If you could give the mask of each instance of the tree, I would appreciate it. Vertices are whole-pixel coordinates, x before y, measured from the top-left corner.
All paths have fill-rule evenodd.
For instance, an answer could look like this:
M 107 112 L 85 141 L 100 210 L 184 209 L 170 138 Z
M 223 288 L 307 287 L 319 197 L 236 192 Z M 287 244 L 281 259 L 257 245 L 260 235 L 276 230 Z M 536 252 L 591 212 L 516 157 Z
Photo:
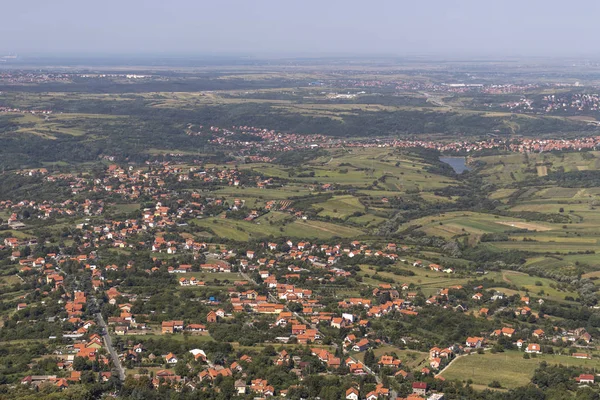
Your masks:
M 92 383 L 96 381 L 96 374 L 91 371 L 87 370 L 89 371 L 83 371 L 81 375 L 81 382 L 84 383 Z
M 365 353 L 364 358 L 364 364 L 370 367 L 375 364 L 375 356 L 372 350 L 370 349 L 368 349 Z
M 320 395 L 319 397 L 324 400 L 336 400 L 342 398 L 343 398 L 343 396 L 341 392 L 339 387 L 330 385 L 325 387 L 320 391 Z
M 234 397 L 235 393 L 234 378 L 232 377 L 227 377 L 222 380 L 222 381 L 219 386 L 221 393 L 222 395 L 223 393 L 223 398 L 228 399 Z
M 575 398 L 575 400 L 598 400 L 600 399 L 600 395 L 599 394 L 589 387 L 583 387 L 578 389 Z
M 189 371 L 187 366 L 185 362 L 182 361 L 178 362 L 174 369 L 176 374 L 182 376 L 183 376 L 187 375 Z
M 85 358 L 81 357 L 75 357 L 74 361 L 73 362 L 73 370 L 78 371 L 82 371 L 89 370 L 90 368 Z

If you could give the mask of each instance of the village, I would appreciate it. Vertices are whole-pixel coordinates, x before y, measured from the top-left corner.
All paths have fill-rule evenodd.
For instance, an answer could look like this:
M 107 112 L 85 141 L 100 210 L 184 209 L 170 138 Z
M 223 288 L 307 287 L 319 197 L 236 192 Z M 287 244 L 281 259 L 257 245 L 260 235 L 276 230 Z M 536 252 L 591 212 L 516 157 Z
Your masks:
M 418 59 L 401 65 L 384 60 L 335 62 L 304 60 L 274 62 L 249 59 L 226 68 L 190 59 L 173 70 L 159 63 L 143 68 L 66 65 L 52 70 L 42 66 L 0 71 L 0 398 L 94 399 L 98 398 L 207 400 L 279 398 L 337 400 L 529 400 L 596 399 L 600 390 L 600 301 L 599 182 L 598 84 L 591 65 L 542 68 L 537 64 L 450 61 L 441 66 Z M 5 67 L 22 61 L 9 57 Z
M 146 246 L 155 255 L 190 254 L 190 264 L 172 264 L 168 259 L 153 257 L 154 267 L 146 269 L 131 262 L 126 265 L 105 264 L 93 254 L 99 245 L 118 246 L 126 229 L 115 233 L 108 224 L 104 229 L 84 231 L 88 235 L 100 234 L 78 255 L 50 254 L 35 258 L 20 257 L 18 248 L 35 246 L 9 237 L 2 245 L 13 250 L 12 258 L 19 266 L 19 276 L 42 293 L 22 296 L 16 306 L 20 323 L 27 323 L 27 317 L 56 297 L 63 310 L 52 320 L 71 329 L 60 331 L 64 345 L 57 345 L 56 368 L 61 372 L 54 375 L 24 377 L 22 384 L 39 385 L 49 382 L 61 389 L 90 379 L 108 382 L 113 376 L 112 363 L 123 369 L 128 379 L 150 379 L 155 388 L 163 385 L 199 389 L 221 382 L 217 377 L 233 377 L 237 394 L 253 393 L 261 397 L 284 396 L 293 386 L 272 385 L 263 377 L 245 372 L 259 354 L 251 350 L 239 356 L 232 355 L 218 362 L 210 357 L 215 355 L 213 340 L 218 340 L 219 325 L 229 326 L 239 319 L 252 323 L 269 324 L 262 340 L 280 351 L 269 354 L 268 362 L 279 368 L 289 368 L 300 383 L 317 360 L 328 373 L 374 377 L 375 387 L 366 394 L 358 384 L 347 389 L 346 399 L 389 397 L 391 388 L 381 383 L 381 376 L 411 384 L 413 394 L 408 399 L 425 394 L 430 399 L 443 399 L 443 394 L 434 392 L 430 379 L 444 381 L 442 371 L 453 359 L 501 348 L 516 348 L 526 356 L 541 355 L 556 345 L 580 343 L 583 350 L 594 340 L 583 328 L 568 330 L 556 328 L 549 332 L 501 326 L 477 336 L 464 337 L 462 342 L 440 342 L 429 348 L 415 337 L 402 337 L 403 347 L 429 354 L 415 367 L 407 367 L 407 360 L 389 351 L 374 359 L 373 351 L 390 347 L 389 338 L 380 336 L 372 326 L 381 318 L 413 319 L 432 306 L 493 320 L 494 313 L 513 313 L 518 320 L 536 321 L 543 299 L 509 296 L 497 291 L 487 291 L 484 286 L 466 287 L 459 285 L 445 287 L 432 296 L 425 296 L 416 284 L 380 284 L 372 289 L 360 290 L 367 296 L 343 298 L 336 302 L 323 303 L 320 287 L 356 277 L 347 263 L 355 257 L 382 259 L 407 263 L 412 253 L 411 247 L 392 243 L 374 247 L 356 240 L 344 243 L 320 243 L 285 241 L 261 242 L 239 254 L 232 248 L 191 241 L 167 241 L 158 235 Z M 129 291 L 121 279 L 127 271 L 161 277 L 171 288 L 221 287 L 218 296 L 187 298 L 186 302 L 199 312 L 193 318 L 169 319 L 169 312 L 148 308 L 154 297 Z M 145 215 L 141 221 L 126 222 L 133 230 L 138 223 L 146 229 L 168 226 L 169 213 L 158 204 L 151 220 Z M 198 337 L 207 347 L 169 346 L 170 341 L 157 343 L 157 339 L 180 335 Z M 91 293 L 68 288 L 69 275 L 66 271 L 90 277 Z M 108 301 L 102 313 L 107 322 L 109 332 L 103 332 L 96 317 L 89 310 L 95 308 L 96 297 Z M 410 265 L 441 274 L 454 274 L 453 269 L 415 259 Z M 101 335 L 115 335 L 118 345 L 117 360 L 112 360 Z M 594 374 L 577 376 L 579 383 L 594 383 Z M 572 358 L 589 359 L 593 356 L 585 351 L 571 353 Z M 97 370 L 98 378 L 89 375 Z M 129 369 L 139 371 L 130 376 Z
M 476 269 L 474 277 L 451 262 L 447 264 L 412 242 L 393 242 L 370 239 L 317 240 L 279 237 L 242 243 L 188 234 L 191 221 L 211 215 L 224 219 L 238 218 L 250 224 L 276 210 L 300 221 L 307 216 L 291 206 L 292 202 L 265 200 L 264 207 L 248 208 L 249 199 L 217 197 L 196 189 L 180 193 L 171 189 L 174 184 L 264 188 L 278 183 L 274 180 L 233 168 L 180 167 L 167 162 L 144 169 L 108 164 L 103 176 L 88 177 L 42 170 L 19 171 L 21 177 L 53 183 L 60 182 L 68 194 L 95 197 L 84 201 L 1 201 L 0 209 L 11 217 L 5 222 L 14 232 L 49 221 L 71 221 L 61 228 L 63 243 L 53 247 L 28 236 L 5 236 L 0 246 L 20 283 L 31 289 L 9 303 L 15 312 L 3 331 L 6 339 L 18 333 L 24 324 L 35 324 L 43 318 L 51 350 L 43 369 L 53 373 L 22 376 L 22 385 L 65 389 L 83 383 L 96 382 L 116 387 L 129 382 L 146 382 L 157 390 L 164 386 L 179 390 L 220 389 L 225 378 L 237 395 L 283 397 L 302 389 L 302 382 L 316 372 L 343 380 L 346 399 L 407 398 L 443 399 L 447 369 L 459 360 L 505 352 L 522 355 L 525 360 L 548 356 L 588 361 L 595 359 L 595 338 L 582 326 L 556 325 L 544 315 L 547 299 L 540 293 L 519 291 L 489 279 L 490 271 Z M 436 327 L 440 318 L 446 321 L 468 318 L 471 326 L 454 325 L 452 335 L 422 337 L 413 334 L 421 323 Z M 134 201 L 142 197 L 152 200 L 131 212 L 114 212 L 113 200 Z M 571 379 L 578 384 L 595 384 L 595 375 L 584 369 Z M 433 278 L 442 285 L 431 288 L 420 280 Z M 393 272 L 397 279 L 387 278 Z

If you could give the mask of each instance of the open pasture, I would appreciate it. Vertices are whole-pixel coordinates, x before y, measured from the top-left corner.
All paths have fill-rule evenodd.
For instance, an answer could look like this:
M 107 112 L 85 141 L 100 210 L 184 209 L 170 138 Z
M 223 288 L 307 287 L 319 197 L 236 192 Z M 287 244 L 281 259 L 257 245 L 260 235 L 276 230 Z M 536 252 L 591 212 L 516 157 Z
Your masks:
M 344 219 L 356 212 L 364 212 L 365 208 L 361 203 L 359 199 L 351 195 L 344 195 L 342 196 L 335 196 L 322 203 L 317 203 L 313 204 L 313 208 L 324 209 L 318 214 L 321 216 L 326 216 Z
M 445 379 L 465 381 L 471 379 L 475 385 L 487 386 L 494 380 L 500 382 L 503 388 L 515 388 L 529 383 L 535 370 L 542 361 L 552 365 L 555 364 L 584 366 L 590 368 L 600 368 L 600 360 L 596 359 L 589 360 L 578 359 L 565 355 L 555 355 L 545 354 L 539 355 L 535 358 L 523 359 L 523 352 L 515 351 L 505 351 L 507 352 L 493 354 L 489 353 L 464 356 L 457 359 L 441 374 Z
M 327 239 L 333 237 L 350 237 L 355 238 L 365 233 L 359 229 L 326 222 L 307 220 L 296 220 L 285 225 L 277 224 L 251 222 L 240 220 L 226 219 L 213 217 L 200 220 L 195 220 L 191 223 L 200 228 L 208 228 L 214 232 L 217 236 L 240 241 L 246 241 L 252 238 L 263 238 L 272 236 L 282 235 L 299 238 L 304 238 Z
M 492 183 L 499 184 L 508 184 L 531 178 L 543 177 L 562 169 L 566 172 L 590 170 L 596 170 L 600 169 L 600 152 L 594 151 L 589 152 L 565 152 L 556 154 L 552 153 L 533 153 L 523 154 L 517 153 L 498 155 L 480 157 L 476 157 L 475 160 L 483 162 L 486 164 L 480 171 L 483 176 Z
M 545 230 L 559 229 L 551 224 L 543 223 L 531 222 L 521 219 L 505 217 L 488 214 L 469 212 L 449 212 L 443 214 L 435 215 L 416 219 L 402 225 L 399 230 L 403 230 L 411 226 L 419 225 L 419 229 L 430 235 L 440 236 L 446 238 L 452 238 L 458 235 L 470 234 L 473 235 L 481 235 L 487 233 L 501 233 L 516 229 Z
M 81 136 L 86 134 L 90 125 L 96 120 L 101 119 L 116 119 L 121 118 L 117 116 L 97 114 L 38 114 L 17 114 L 17 118 L 15 122 L 19 123 L 19 128 L 14 133 L 23 133 L 32 134 L 43 138 L 52 140 L 57 139 L 57 135 Z
M 557 290 L 556 286 L 556 282 L 550 279 L 531 276 L 522 272 L 512 271 L 506 271 L 502 271 L 502 277 L 504 281 L 516 285 L 520 290 L 524 290 L 533 294 L 558 300 L 564 300 L 565 296 L 577 297 L 577 293 L 573 292 Z M 538 294 L 543 291 L 544 295 Z

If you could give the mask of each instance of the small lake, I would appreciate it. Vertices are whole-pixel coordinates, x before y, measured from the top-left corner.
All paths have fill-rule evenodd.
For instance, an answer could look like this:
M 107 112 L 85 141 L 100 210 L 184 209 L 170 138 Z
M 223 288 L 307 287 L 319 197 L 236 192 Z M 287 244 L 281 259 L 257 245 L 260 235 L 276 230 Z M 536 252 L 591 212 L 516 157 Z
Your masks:
M 470 170 L 466 163 L 466 157 L 440 157 L 440 161 L 441 161 L 448 164 L 452 167 L 455 172 L 459 174 L 466 170 Z

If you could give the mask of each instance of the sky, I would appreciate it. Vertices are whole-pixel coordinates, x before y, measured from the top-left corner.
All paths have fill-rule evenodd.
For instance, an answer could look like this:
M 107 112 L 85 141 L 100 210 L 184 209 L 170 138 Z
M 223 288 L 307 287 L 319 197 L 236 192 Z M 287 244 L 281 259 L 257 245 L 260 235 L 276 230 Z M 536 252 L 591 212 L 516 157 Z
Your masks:
M 596 29 L 600 6 L 600 1 L 596 0 L 321 0 L 106 0 L 99 1 L 73 0 L 42 0 L 8 1 L 2 3 L 0 30 L 0 54 L 80 54 L 84 54 L 229 55 L 335 56 L 340 55 L 460 55 L 561 56 L 600 55 L 600 43 Z

